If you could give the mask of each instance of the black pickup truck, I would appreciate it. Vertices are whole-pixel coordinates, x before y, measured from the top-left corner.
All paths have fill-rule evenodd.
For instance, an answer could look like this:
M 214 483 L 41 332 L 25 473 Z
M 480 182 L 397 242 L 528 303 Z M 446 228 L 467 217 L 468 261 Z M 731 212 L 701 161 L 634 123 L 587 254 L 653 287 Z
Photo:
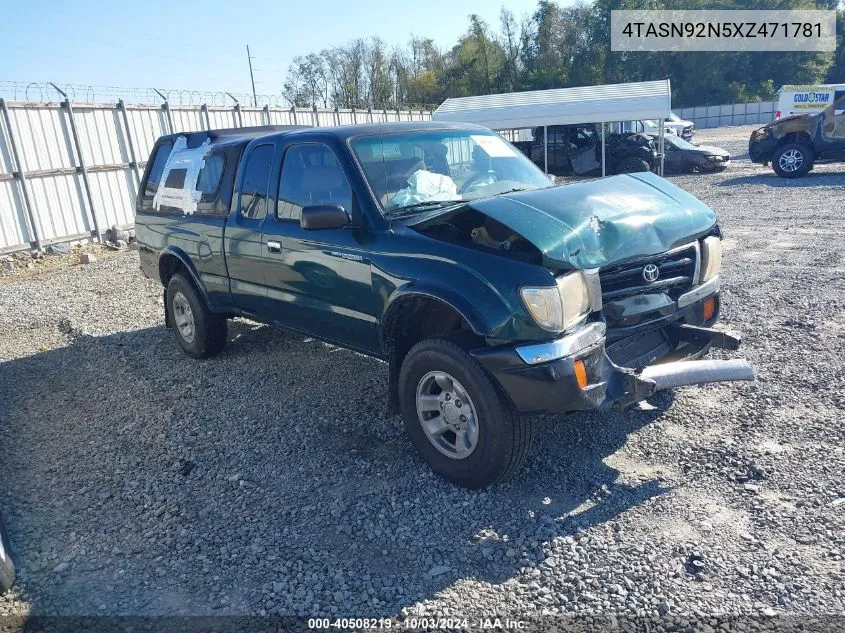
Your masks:
M 533 129 L 533 140 L 514 142 L 515 146 L 533 161 L 540 169 L 545 169 L 548 160 L 548 173 L 560 176 L 581 176 L 601 174 L 602 168 L 601 124 L 588 124 L 548 126 L 548 142 L 546 146 L 544 127 Z M 605 136 L 605 151 L 606 173 L 614 174 L 657 171 L 659 160 L 655 141 L 645 134 L 621 132 L 608 132 Z
M 749 140 L 749 153 L 751 161 L 765 165 L 770 163 L 775 173 L 782 178 L 795 178 L 804 176 L 810 172 L 816 163 L 845 161 L 845 94 L 837 93 L 834 102 L 823 111 L 814 115 L 804 114 L 786 117 L 772 122 L 754 131 Z
M 530 445 L 536 415 L 630 405 L 660 389 L 719 380 L 752 379 L 753 371 L 745 361 L 696 361 L 713 346 L 736 349 L 739 339 L 713 328 L 720 310 L 721 233 L 714 212 L 688 193 L 651 174 L 627 175 L 557 187 L 512 145 L 485 128 L 458 124 L 407 123 L 329 128 L 257 128 L 175 134 L 158 139 L 147 165 L 137 203 L 136 227 L 142 272 L 165 286 L 165 321 L 186 353 L 199 359 L 217 355 L 226 343 L 228 318 L 243 316 L 313 336 L 388 361 L 388 410 L 402 414 L 411 440 L 436 473 L 460 485 L 479 489 L 500 479 L 521 465 Z

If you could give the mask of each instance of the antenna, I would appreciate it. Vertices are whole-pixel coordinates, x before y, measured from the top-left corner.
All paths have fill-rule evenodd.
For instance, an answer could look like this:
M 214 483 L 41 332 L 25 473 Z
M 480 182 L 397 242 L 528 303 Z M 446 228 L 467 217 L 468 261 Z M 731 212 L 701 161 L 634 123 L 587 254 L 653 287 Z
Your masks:
M 250 54 L 249 45 L 246 45 L 248 61 L 251 81 L 254 104 L 254 107 L 257 107 L 257 99 L 253 71 L 252 62 L 253 58 Z

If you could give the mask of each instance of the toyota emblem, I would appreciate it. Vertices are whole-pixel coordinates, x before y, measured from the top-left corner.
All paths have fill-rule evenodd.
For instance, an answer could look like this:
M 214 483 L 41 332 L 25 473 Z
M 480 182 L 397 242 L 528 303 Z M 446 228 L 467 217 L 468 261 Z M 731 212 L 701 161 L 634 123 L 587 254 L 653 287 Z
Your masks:
M 656 281 L 660 274 L 660 270 L 658 266 L 654 264 L 647 264 L 642 271 L 642 275 L 645 281 L 650 283 Z

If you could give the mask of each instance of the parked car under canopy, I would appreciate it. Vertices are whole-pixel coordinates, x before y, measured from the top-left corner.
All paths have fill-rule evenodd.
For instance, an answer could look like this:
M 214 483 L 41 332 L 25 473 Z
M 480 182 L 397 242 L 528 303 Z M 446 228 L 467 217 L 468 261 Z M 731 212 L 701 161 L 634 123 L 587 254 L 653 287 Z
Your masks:
M 499 131 L 587 123 L 607 123 L 643 119 L 653 119 L 659 121 L 658 152 L 662 155 L 664 136 L 663 121 L 671 115 L 671 94 L 670 83 L 667 79 L 657 81 L 591 86 L 453 98 L 448 99 L 433 112 L 432 117 L 435 121 L 474 123 Z M 607 162 L 602 151 L 602 175 L 607 173 Z M 543 164 L 547 174 L 549 165 L 547 157 Z M 664 173 L 660 164 L 659 173 Z

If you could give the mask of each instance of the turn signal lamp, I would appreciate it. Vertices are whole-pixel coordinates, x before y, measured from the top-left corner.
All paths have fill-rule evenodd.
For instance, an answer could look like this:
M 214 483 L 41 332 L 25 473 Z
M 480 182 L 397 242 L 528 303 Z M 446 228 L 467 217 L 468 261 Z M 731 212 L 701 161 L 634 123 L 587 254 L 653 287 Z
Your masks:
M 588 385 L 588 380 L 586 368 L 585 364 L 583 360 L 577 360 L 574 364 L 574 370 L 577 383 L 580 389 L 585 389 Z

